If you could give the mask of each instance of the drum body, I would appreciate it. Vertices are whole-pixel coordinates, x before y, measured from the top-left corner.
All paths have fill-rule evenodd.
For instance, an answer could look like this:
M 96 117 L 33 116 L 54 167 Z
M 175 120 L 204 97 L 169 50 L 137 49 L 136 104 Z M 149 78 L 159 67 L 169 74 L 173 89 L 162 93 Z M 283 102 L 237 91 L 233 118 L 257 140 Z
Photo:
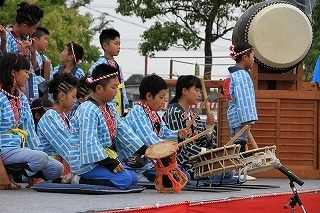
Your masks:
M 240 175 L 241 174 L 251 174 L 267 170 L 273 168 L 273 164 L 278 161 L 279 161 L 276 157 L 275 153 L 276 149 L 276 146 L 267 146 L 267 147 L 255 149 L 240 153 L 240 160 L 245 166 L 239 170 Z
M 241 16 L 238 20 L 233 30 L 232 41 L 234 45 L 244 42 L 251 44 L 254 48 L 255 62 L 273 72 L 280 73 L 293 69 L 303 60 L 311 48 L 313 37 L 312 27 L 308 16 L 298 8 L 288 2 L 274 1 L 265 1 L 252 6 L 245 12 Z
M 178 168 L 176 157 L 176 152 L 178 149 L 178 143 L 171 141 L 161 141 L 149 147 L 146 151 L 145 156 L 154 164 L 156 171 L 155 186 L 158 192 L 163 193 L 177 193 L 187 184 L 188 180 L 187 176 Z
M 194 177 L 197 179 L 213 175 L 230 171 L 235 170 L 244 166 L 242 162 L 239 161 L 239 157 L 240 145 L 232 145 L 230 146 L 226 146 L 210 150 L 206 152 L 197 155 L 191 158 L 191 160 L 194 166 Z

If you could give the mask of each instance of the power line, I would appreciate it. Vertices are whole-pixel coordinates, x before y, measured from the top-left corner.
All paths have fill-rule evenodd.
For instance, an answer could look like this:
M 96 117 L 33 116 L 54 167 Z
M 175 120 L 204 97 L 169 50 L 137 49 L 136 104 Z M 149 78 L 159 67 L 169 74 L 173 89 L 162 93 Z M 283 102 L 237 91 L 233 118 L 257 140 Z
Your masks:
M 125 20 L 125 19 L 120 18 L 113 15 L 108 14 L 107 12 L 103 12 L 95 9 L 88 6 L 83 6 L 86 8 L 99 13 L 102 14 L 104 14 L 111 17 L 124 22 L 140 27 L 145 29 L 149 29 L 148 28 L 142 25 L 137 24 L 133 22 Z

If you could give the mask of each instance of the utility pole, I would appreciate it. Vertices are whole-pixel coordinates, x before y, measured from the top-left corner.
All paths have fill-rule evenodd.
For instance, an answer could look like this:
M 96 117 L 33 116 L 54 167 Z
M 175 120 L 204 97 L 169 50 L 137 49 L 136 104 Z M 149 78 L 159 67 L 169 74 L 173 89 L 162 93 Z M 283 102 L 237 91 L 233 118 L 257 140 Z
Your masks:
M 170 59 L 170 68 L 169 79 L 172 79 L 173 75 L 173 59 Z M 171 96 L 172 90 L 172 88 L 169 88 L 169 102 L 172 98 Z
M 147 76 L 148 74 L 148 58 L 149 57 L 145 56 L 145 69 L 144 76 Z

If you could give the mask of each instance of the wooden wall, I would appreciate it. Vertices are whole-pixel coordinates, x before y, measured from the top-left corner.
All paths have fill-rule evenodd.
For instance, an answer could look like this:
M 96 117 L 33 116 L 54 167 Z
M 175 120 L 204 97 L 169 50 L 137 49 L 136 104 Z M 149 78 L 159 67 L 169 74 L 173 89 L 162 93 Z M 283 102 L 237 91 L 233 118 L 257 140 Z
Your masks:
M 256 100 L 259 120 L 252 126 L 251 131 L 259 148 L 267 146 L 276 145 L 276 155 L 283 165 L 284 165 L 301 178 L 320 178 L 320 154 L 319 109 L 319 101 L 320 91 L 291 91 L 279 90 L 275 91 L 265 90 L 256 90 Z M 222 94 L 219 98 L 218 127 L 218 140 L 221 147 L 230 140 L 230 129 L 227 118 L 227 113 L 228 105 Z M 261 177 L 284 177 L 278 170 L 269 170 L 254 176 Z M 249 144 L 249 149 L 253 148 Z

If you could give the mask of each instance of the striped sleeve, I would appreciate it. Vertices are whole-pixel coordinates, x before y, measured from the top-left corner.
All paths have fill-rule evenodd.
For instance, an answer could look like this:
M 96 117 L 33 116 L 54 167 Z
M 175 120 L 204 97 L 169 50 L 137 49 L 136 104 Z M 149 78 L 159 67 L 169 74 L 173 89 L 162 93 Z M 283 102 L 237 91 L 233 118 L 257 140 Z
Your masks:
M 58 72 L 59 68 L 59 66 L 58 66 L 54 67 L 54 68 L 50 73 L 50 79 L 52 79 L 54 74 Z
M 109 107 L 113 110 L 115 117 L 116 115 L 116 120 L 117 124 L 116 131 L 115 143 L 117 147 L 117 151 L 121 152 L 124 156 L 125 157 L 127 158 L 131 156 L 143 146 L 144 144 L 141 140 L 119 115 L 117 114 L 115 109 L 113 105 L 108 103 Z
M 44 114 L 46 115 L 43 115 L 38 124 L 38 132 L 40 141 L 44 147 L 44 152 L 45 152 L 49 155 L 53 154 L 57 154 L 64 158 L 65 160 L 69 156 L 70 144 L 70 133 L 64 122 L 55 110 L 49 110 Z

